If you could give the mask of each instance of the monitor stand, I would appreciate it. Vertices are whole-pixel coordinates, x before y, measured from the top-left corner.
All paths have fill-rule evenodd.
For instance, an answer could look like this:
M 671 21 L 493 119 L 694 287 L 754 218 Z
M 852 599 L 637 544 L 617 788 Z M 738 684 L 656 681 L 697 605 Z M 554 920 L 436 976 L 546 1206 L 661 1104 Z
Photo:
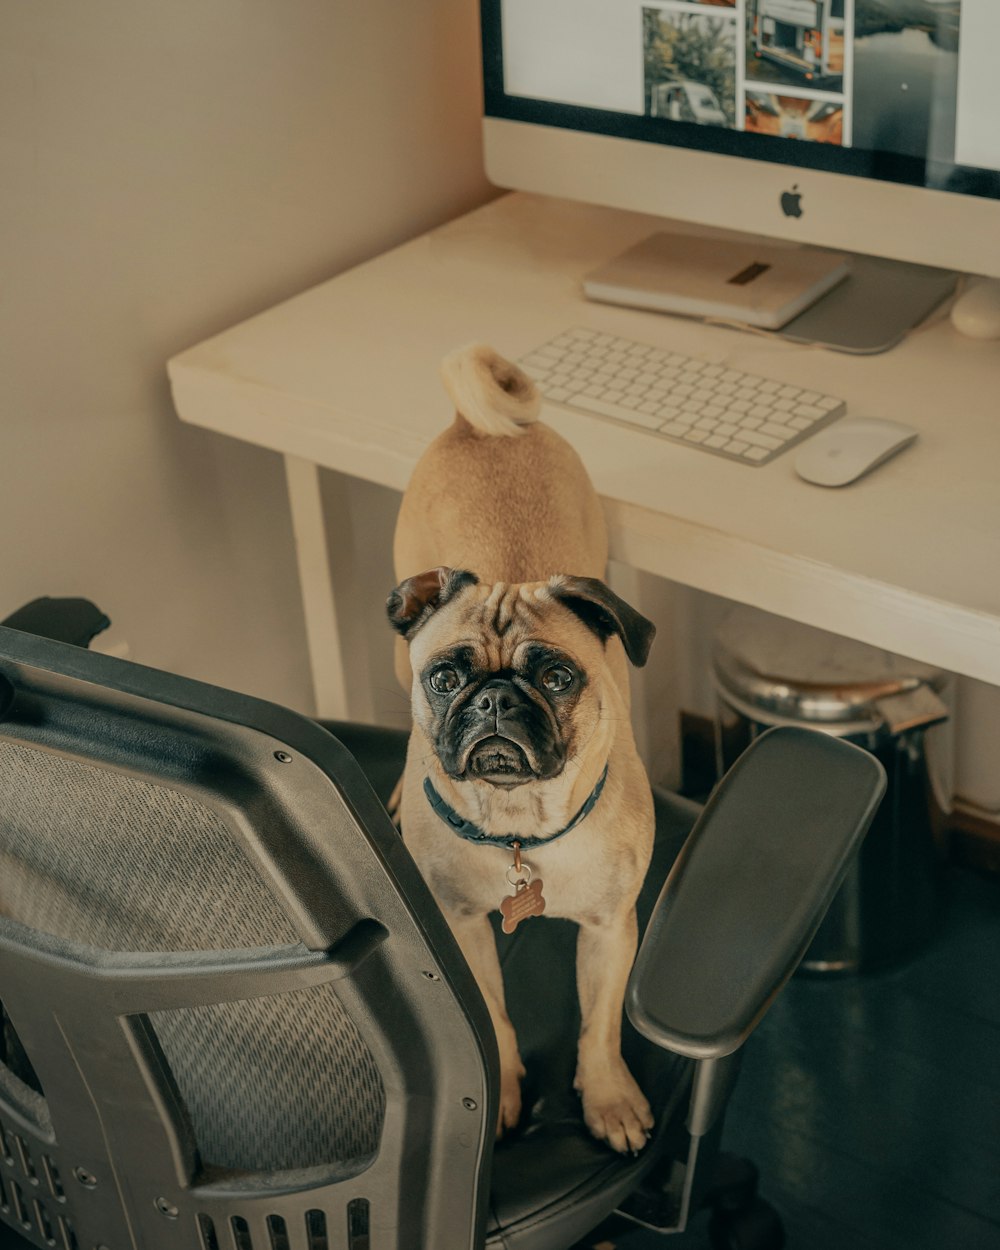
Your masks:
M 761 251 L 776 266 L 766 279 L 782 298 L 797 290 L 799 311 L 779 329 L 747 325 L 747 329 L 848 353 L 875 354 L 892 348 L 954 292 L 959 275 L 946 270 L 858 254 L 849 257 L 849 274 L 830 289 L 817 285 L 809 292 L 810 270 L 820 273 L 831 257 L 844 261 L 844 255 L 744 236 L 714 236 L 673 230 L 652 236 L 584 278 L 584 289 L 589 298 L 662 312 L 693 315 L 738 326 L 742 320 L 730 276 Z M 769 293 L 750 297 L 771 307 Z M 772 266 L 750 266 L 763 272 Z
M 854 254 L 850 276 L 779 330 L 766 332 L 797 342 L 811 344 L 849 353 L 876 354 L 894 347 L 954 292 L 958 279 L 957 273 L 936 268 Z

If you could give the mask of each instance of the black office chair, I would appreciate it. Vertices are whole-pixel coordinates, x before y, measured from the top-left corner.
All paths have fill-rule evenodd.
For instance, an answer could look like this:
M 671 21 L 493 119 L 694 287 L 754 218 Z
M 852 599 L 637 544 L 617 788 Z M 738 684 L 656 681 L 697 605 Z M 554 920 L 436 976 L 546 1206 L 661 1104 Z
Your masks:
M 658 1116 L 651 1142 L 637 1157 L 619 1156 L 587 1134 L 572 1087 L 577 1022 L 571 923 L 533 920 L 502 941 L 509 1002 L 527 1067 L 523 1125 L 494 1148 L 499 1065 L 488 1013 L 458 947 L 381 803 L 400 771 L 405 735 L 352 725 L 327 729 L 269 704 L 80 649 L 105 621 L 90 605 L 39 601 L 0 630 L 0 1245 L 105 1250 L 566 1250 L 618 1207 L 657 1227 L 682 1227 L 705 1186 L 741 1044 L 796 965 L 873 813 L 884 781 L 867 754 L 822 735 L 783 729 L 759 739 L 717 791 L 700 820 L 693 804 L 658 793 L 656 853 L 639 909 L 646 936 L 629 986 L 625 1055 Z M 717 1220 L 717 1245 L 765 1245 L 746 1220 Z

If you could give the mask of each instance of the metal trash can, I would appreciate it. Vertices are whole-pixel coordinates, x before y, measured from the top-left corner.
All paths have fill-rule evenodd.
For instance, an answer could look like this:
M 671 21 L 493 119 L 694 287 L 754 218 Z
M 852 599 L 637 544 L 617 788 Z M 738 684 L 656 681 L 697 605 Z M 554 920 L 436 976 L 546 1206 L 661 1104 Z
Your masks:
M 713 672 L 716 695 L 716 752 L 719 777 L 756 735 L 775 725 L 800 724 L 840 737 L 874 753 L 888 775 L 888 790 L 859 853 L 800 966 L 806 971 L 828 974 L 884 969 L 909 957 L 932 932 L 940 902 L 940 853 L 932 830 L 930 777 L 924 737 L 927 729 L 948 719 L 948 709 L 941 696 L 948 691 L 948 674 L 842 637 L 743 607 L 728 615 L 714 637 Z

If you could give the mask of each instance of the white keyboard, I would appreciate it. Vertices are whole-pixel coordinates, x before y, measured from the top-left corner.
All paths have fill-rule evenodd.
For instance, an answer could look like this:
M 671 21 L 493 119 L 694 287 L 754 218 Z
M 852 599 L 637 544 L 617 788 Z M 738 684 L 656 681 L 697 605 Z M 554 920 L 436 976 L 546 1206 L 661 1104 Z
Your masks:
M 746 464 L 763 465 L 842 415 L 846 404 L 838 398 L 589 329 L 569 329 L 518 362 L 536 382 L 545 400 Z

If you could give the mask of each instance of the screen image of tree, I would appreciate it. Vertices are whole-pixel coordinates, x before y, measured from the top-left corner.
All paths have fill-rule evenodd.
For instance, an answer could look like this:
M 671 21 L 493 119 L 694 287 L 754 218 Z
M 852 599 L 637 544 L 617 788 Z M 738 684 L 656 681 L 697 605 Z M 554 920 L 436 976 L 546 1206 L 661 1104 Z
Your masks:
M 727 16 L 676 10 L 664 7 L 643 9 L 645 108 L 647 115 L 675 121 L 730 127 L 736 126 L 736 19 Z

